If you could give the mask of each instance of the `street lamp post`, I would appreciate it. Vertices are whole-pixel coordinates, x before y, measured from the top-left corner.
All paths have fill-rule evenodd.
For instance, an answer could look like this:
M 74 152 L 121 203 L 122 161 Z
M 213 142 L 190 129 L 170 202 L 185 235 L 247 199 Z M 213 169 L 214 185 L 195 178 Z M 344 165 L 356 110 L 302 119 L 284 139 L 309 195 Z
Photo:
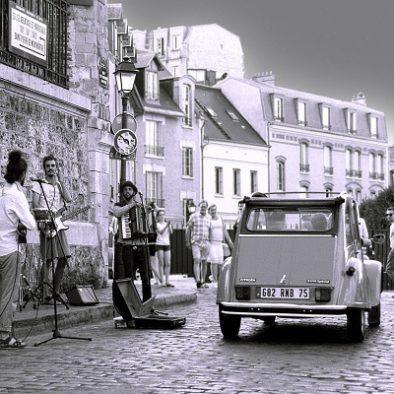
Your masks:
M 130 58 L 125 57 L 122 62 L 119 63 L 114 73 L 118 92 L 120 92 L 122 97 L 122 129 L 127 129 L 128 124 L 127 120 L 128 114 L 127 110 L 129 98 L 129 96 L 134 86 L 135 79 L 138 71 L 135 67 L 134 63 L 136 62 L 136 57 Z M 120 187 L 126 180 L 126 156 L 121 156 L 120 183 Z

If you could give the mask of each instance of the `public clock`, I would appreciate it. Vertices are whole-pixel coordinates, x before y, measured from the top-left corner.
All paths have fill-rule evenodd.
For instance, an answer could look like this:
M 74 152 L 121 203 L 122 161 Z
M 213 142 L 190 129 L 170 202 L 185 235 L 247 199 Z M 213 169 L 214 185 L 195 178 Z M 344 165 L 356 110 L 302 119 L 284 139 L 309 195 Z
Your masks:
M 128 156 L 132 154 L 136 151 L 138 142 L 136 134 L 132 130 L 128 129 L 121 129 L 117 131 L 114 137 L 114 147 L 116 151 L 122 155 Z

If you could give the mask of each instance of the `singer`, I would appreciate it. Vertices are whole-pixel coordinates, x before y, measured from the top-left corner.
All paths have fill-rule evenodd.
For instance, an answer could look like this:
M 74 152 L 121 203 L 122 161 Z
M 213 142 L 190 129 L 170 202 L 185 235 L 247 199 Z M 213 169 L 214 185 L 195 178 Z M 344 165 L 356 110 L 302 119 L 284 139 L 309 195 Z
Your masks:
M 114 279 L 121 279 L 130 278 L 135 279 L 136 270 L 139 269 L 142 283 L 143 301 L 148 300 L 151 296 L 149 264 L 149 255 L 145 240 L 140 238 L 134 238 L 131 234 L 123 233 L 122 229 L 124 226 L 123 220 L 129 223 L 129 211 L 134 207 L 140 206 L 136 199 L 137 194 L 141 195 L 136 186 L 130 181 L 126 181 L 121 185 L 120 192 L 120 201 L 114 204 L 113 215 L 118 218 L 118 230 L 115 236 L 114 276 Z
M 45 179 L 41 179 L 33 178 L 33 185 L 32 189 L 33 195 L 32 204 L 33 210 L 37 208 L 42 209 L 48 209 L 47 202 L 51 211 L 55 214 L 66 209 L 66 203 L 71 203 L 71 196 L 64 184 L 62 178 L 59 173 L 57 160 L 53 155 L 49 155 L 43 158 L 43 166 L 45 174 Z M 53 302 L 50 290 L 46 285 L 49 281 L 49 271 L 52 260 L 57 258 L 57 263 L 53 282 L 55 294 L 59 294 L 60 287 L 67 261 L 70 256 L 70 251 L 65 231 L 59 231 L 55 237 L 48 237 L 47 224 L 39 223 L 40 233 L 40 245 L 41 255 L 44 262 L 42 270 L 43 290 L 43 303 L 49 303 Z

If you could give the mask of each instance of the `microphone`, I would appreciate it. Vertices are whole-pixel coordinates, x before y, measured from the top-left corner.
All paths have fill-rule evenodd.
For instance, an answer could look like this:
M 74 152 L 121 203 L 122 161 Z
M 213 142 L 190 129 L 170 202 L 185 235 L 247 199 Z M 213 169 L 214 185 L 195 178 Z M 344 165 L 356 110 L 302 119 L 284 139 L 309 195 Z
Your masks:
M 47 181 L 43 179 L 35 178 L 31 177 L 30 180 L 34 182 L 43 183 L 47 183 Z
M 143 196 L 143 193 L 139 191 L 138 190 L 138 194 L 141 196 Z

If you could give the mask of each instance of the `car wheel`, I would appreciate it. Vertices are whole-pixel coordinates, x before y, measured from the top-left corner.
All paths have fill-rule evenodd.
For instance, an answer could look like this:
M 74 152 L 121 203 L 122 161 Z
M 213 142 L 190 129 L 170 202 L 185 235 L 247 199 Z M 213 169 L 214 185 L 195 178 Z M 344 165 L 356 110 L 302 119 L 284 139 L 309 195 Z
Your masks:
M 369 327 L 378 327 L 380 324 L 381 308 L 380 303 L 379 305 L 373 306 L 368 312 L 368 323 Z
M 347 327 L 348 335 L 349 339 L 353 342 L 359 342 L 363 341 L 364 337 L 365 325 L 365 313 L 363 309 L 357 308 L 349 308 L 347 312 Z
M 220 326 L 222 334 L 225 339 L 233 339 L 237 338 L 240 329 L 241 319 L 239 316 L 224 315 L 219 308 L 219 318 Z
M 267 316 L 262 319 L 266 325 L 270 326 L 275 324 L 276 316 Z

